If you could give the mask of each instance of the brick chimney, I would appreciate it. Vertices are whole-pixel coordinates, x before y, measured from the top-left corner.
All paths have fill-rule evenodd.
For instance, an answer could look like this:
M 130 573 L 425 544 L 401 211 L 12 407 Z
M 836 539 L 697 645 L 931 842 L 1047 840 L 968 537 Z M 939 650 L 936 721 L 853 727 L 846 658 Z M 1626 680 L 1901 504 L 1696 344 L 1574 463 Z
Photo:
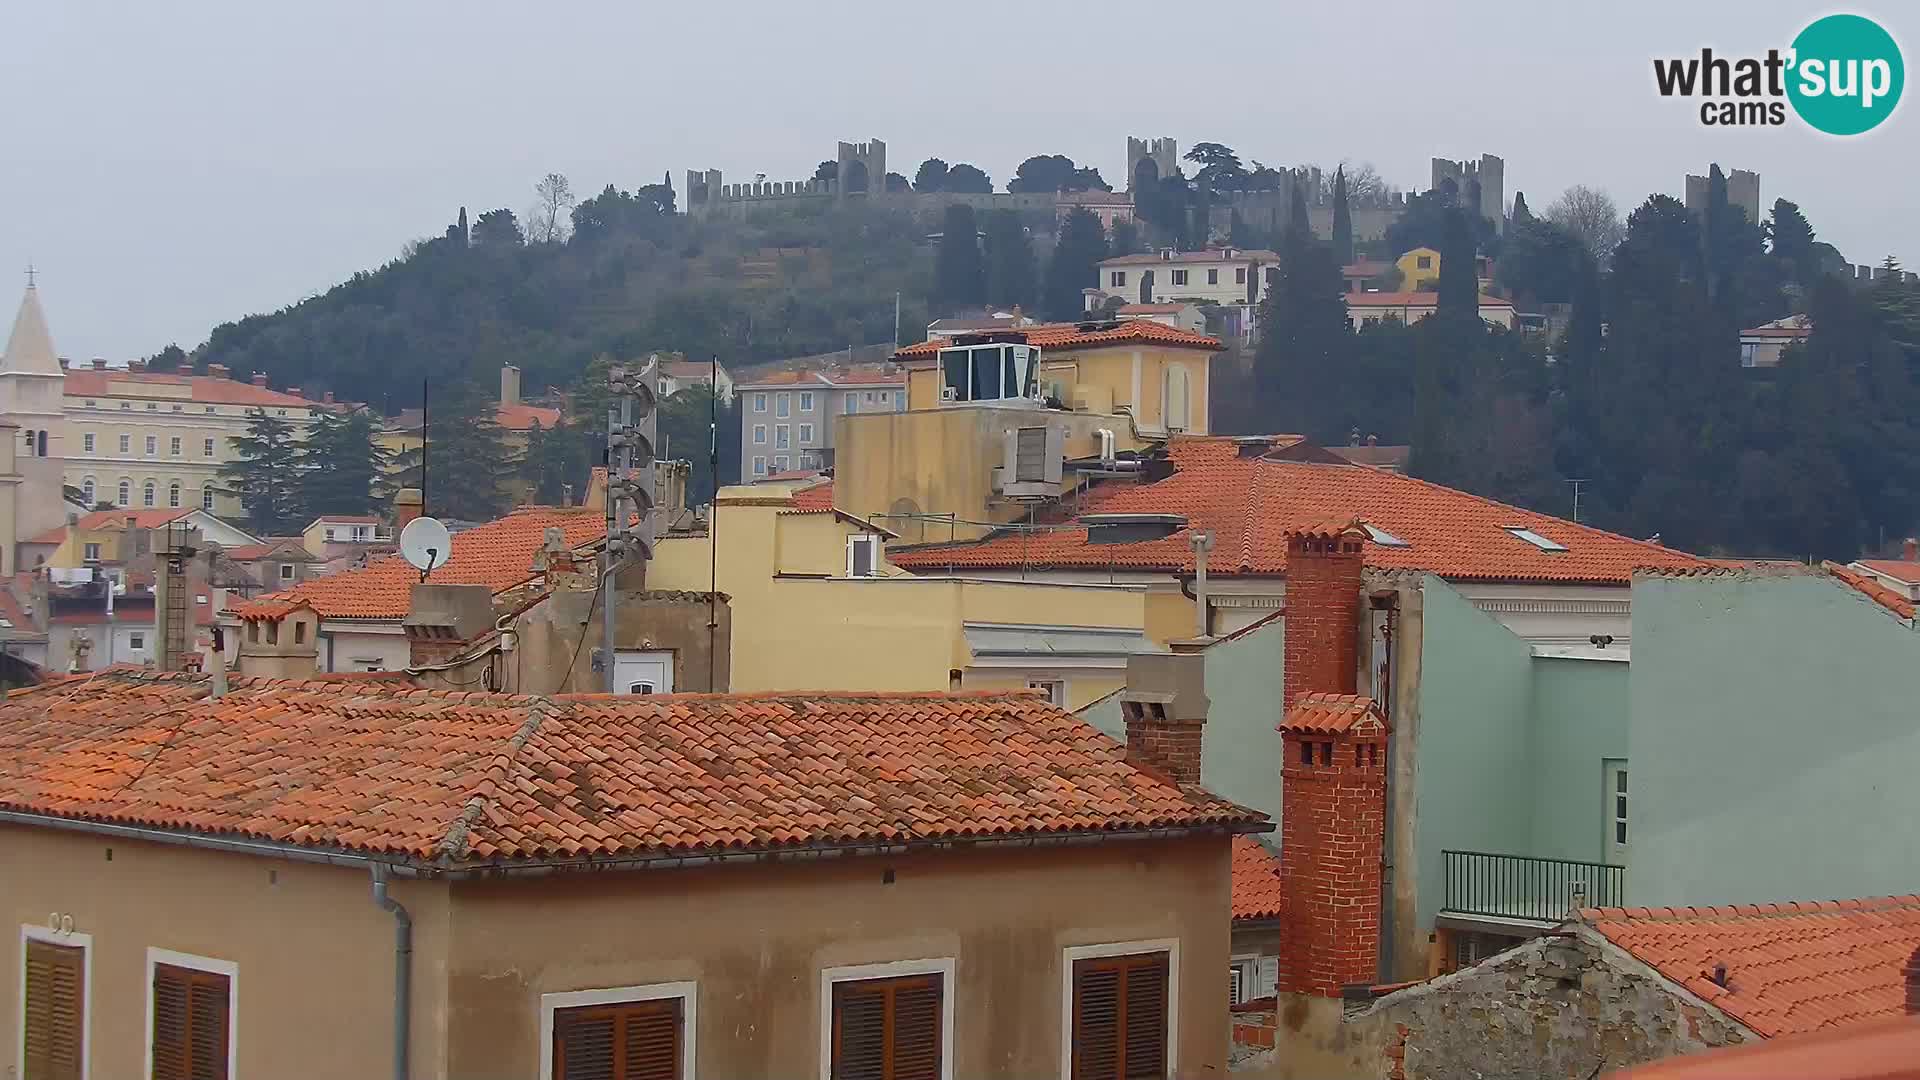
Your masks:
M 221 378 L 226 378 L 230 377 L 231 370 L 227 365 L 215 363 L 209 363 L 207 366 L 207 373 L 210 377 Z
M 268 377 L 265 373 L 254 372 L 251 377 L 251 384 L 254 386 L 264 388 L 268 386 Z
M 1358 660 L 1358 632 L 1362 598 L 1362 544 L 1367 534 L 1355 523 L 1331 523 L 1288 533 L 1287 538 L 1284 632 L 1283 712 L 1290 709 L 1299 694 L 1310 691 L 1350 694 L 1356 691 Z
M 409 487 L 397 490 L 393 498 L 394 515 L 393 525 L 396 534 L 410 522 L 423 514 L 423 494 L 419 488 Z
M 335 404 L 335 393 L 332 391 L 324 391 L 322 399 L 322 403 L 327 404 Z
M 472 644 L 495 627 L 491 590 L 483 584 L 438 584 L 422 582 L 412 586 L 409 612 L 403 620 L 403 630 L 409 645 L 409 667 L 419 667 L 444 663 L 468 649 Z
M 1904 965 L 1902 972 L 1904 984 L 1904 1012 L 1910 1016 L 1920 1016 L 1920 948 L 1916 948 Z
M 1920 561 L 1920 539 L 1910 537 L 1903 541 L 1903 560 L 1911 562 Z
M 1183 787 L 1198 787 L 1201 781 L 1203 734 L 1209 704 L 1204 685 L 1204 655 L 1197 653 L 1135 654 L 1128 657 L 1126 685 L 1120 701 L 1126 725 L 1126 757 L 1130 763 L 1161 775 Z
M 127 370 L 131 373 L 144 373 L 146 369 L 146 362 L 142 359 L 133 359 L 128 361 Z
M 90 362 L 91 368 L 97 371 L 106 370 L 108 365 L 106 359 L 95 357 Z
M 1282 992 L 1337 998 L 1345 985 L 1378 981 L 1386 800 L 1387 723 L 1373 700 L 1356 694 L 1358 633 L 1362 599 L 1362 542 L 1367 534 L 1356 524 L 1318 526 L 1289 533 L 1288 544 L 1282 737 L 1281 857 L 1284 898 L 1281 921 L 1282 955 L 1288 957 L 1279 988 Z
M 521 403 L 521 372 L 517 366 L 509 364 L 502 366 L 500 380 L 500 403 L 502 407 L 517 405 Z

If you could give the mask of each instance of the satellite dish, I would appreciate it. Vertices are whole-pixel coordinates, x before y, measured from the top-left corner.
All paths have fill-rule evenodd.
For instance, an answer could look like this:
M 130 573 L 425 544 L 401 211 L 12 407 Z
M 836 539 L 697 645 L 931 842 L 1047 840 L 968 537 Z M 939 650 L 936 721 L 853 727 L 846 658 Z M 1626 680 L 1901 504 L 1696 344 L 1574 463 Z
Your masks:
M 421 571 L 423 581 L 434 568 L 445 565 L 450 557 L 450 534 L 445 525 L 435 518 L 422 516 L 411 521 L 401 531 L 399 542 L 402 556 L 411 565 Z

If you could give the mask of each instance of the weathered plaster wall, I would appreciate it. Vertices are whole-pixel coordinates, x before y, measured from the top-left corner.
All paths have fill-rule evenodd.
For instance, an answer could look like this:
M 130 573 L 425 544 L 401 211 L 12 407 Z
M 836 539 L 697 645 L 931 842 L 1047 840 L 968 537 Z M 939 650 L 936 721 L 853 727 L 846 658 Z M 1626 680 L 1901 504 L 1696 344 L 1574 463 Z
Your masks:
M 1744 574 L 1689 578 L 1646 577 L 1634 583 L 1635 656 L 1631 672 L 1633 838 L 1627 902 L 1636 905 L 1690 905 L 1856 897 L 1912 892 L 1920 853 L 1920 789 L 1913 780 L 1920 744 L 1914 704 L 1920 697 L 1920 637 L 1867 598 L 1823 576 Z
M 1610 947 L 1578 938 L 1546 936 L 1475 967 L 1387 996 L 1349 1023 L 1352 1044 L 1379 1051 L 1364 1075 L 1419 1080 L 1472 1077 L 1482 1080 L 1534 1080 L 1539 1077 L 1583 1077 L 1676 1054 L 1747 1041 L 1751 1034 Z M 1367 1055 L 1360 1054 L 1356 1065 L 1368 1065 Z

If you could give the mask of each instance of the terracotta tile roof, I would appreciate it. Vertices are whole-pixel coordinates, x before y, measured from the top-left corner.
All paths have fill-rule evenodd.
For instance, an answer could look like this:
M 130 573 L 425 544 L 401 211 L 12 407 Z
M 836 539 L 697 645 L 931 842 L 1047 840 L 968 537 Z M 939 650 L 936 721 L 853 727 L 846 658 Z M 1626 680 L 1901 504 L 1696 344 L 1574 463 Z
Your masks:
M 1904 1001 L 1903 966 L 1920 946 L 1920 895 L 1870 899 L 1692 908 L 1586 909 L 1578 917 L 1607 939 L 1764 1037 L 1802 1033 L 1900 1015 Z M 1725 966 L 1726 986 L 1717 985 L 1712 976 L 1717 966 Z
M 1263 816 L 1213 796 L 1181 789 L 1127 763 L 1121 745 L 1032 693 L 703 695 L 541 697 L 423 690 L 399 679 L 282 680 L 237 676 L 226 696 L 209 699 L 207 677 L 119 669 L 9 695 L 0 706 L 0 806 L 13 811 L 378 854 L 443 866 L 938 841 L 949 839 L 1190 827 L 1244 831 L 1264 826 Z
M 148 529 L 157 528 L 169 522 L 193 513 L 191 509 L 117 509 L 88 513 L 78 518 L 72 525 L 85 532 L 130 525 L 136 528 Z M 66 540 L 68 525 L 60 525 L 24 542 L 38 544 L 58 544 Z
M 1356 518 L 1407 543 L 1402 547 L 1366 542 L 1365 563 L 1374 569 L 1427 571 L 1452 580 L 1577 582 L 1627 585 L 1635 568 L 1695 568 L 1709 564 L 1682 552 L 1502 504 L 1403 475 L 1363 466 L 1282 460 L 1258 455 L 1258 445 L 1223 437 L 1180 436 L 1166 444 L 1175 474 L 1152 484 L 1126 480 L 1103 482 L 1084 492 L 1077 513 L 1168 513 L 1186 515 L 1191 527 L 1208 529 L 1216 536 L 1209 574 L 1285 575 L 1287 531 L 1335 515 Z M 971 544 L 888 550 L 889 561 L 904 568 L 1106 568 L 1191 573 L 1192 550 L 1185 530 L 1164 539 L 1131 544 L 1089 545 L 1084 527 L 1026 535 L 999 535 Z M 1521 526 L 1567 546 L 1567 552 L 1545 552 L 1506 531 Z
M 496 408 L 496 422 L 502 428 L 509 430 L 528 430 L 536 424 L 545 429 L 551 429 L 559 423 L 561 415 L 560 410 L 521 403 L 513 405 L 503 405 Z
M 1437 306 L 1439 294 L 1435 291 L 1404 291 L 1400 292 L 1370 292 L 1348 293 L 1343 296 L 1348 307 L 1412 307 Z M 1478 296 L 1478 305 L 1482 307 L 1513 307 L 1512 301 L 1503 298 L 1491 296 L 1483 293 Z
M 315 525 L 325 524 L 370 525 L 377 525 L 382 523 L 380 518 L 369 515 L 321 515 L 308 524 L 306 528 L 310 529 Z
M 1386 273 L 1394 267 L 1395 263 L 1369 260 L 1362 260 L 1343 266 L 1341 272 L 1343 277 L 1352 278 L 1364 278 L 1380 276 Z
M 1386 726 L 1372 698 L 1365 696 L 1313 692 L 1301 694 L 1279 724 L 1277 730 L 1288 732 L 1322 734 L 1342 734 L 1356 731 L 1365 734 L 1385 733 Z
M 237 562 L 255 561 L 277 555 L 284 561 L 315 562 L 323 561 L 312 556 L 304 547 L 299 537 L 273 539 L 259 544 L 241 545 L 223 549 L 223 553 L 229 558 Z
M 1785 327 L 1764 326 L 1741 330 L 1740 338 L 1774 338 L 1792 340 L 1799 340 L 1811 338 L 1812 329 L 1804 327 Z
M 1170 258 L 1159 252 L 1142 253 L 1111 257 L 1100 262 L 1100 266 L 1123 266 L 1238 261 L 1258 261 L 1270 264 L 1277 263 L 1280 257 L 1272 250 L 1238 248 L 1172 252 Z
M 225 377 L 144 372 L 134 373 L 121 369 L 96 370 L 89 368 L 77 368 L 67 371 L 63 393 L 67 397 L 102 397 L 111 395 L 110 383 L 130 383 L 169 388 L 189 387 L 191 397 L 170 399 L 205 404 L 226 404 L 312 408 L 323 408 L 322 403 Z
M 1219 350 L 1225 347 L 1218 339 L 1144 319 L 1131 319 L 1118 322 L 1105 329 L 1080 330 L 1082 324 L 1068 323 L 1042 324 L 1006 333 L 1023 335 L 1026 343 L 1048 349 L 1074 349 L 1133 343 Z M 948 343 L 947 339 L 936 338 L 900 349 L 895 355 L 898 359 L 931 361 Z M 1090 324 L 1105 327 L 1110 324 Z
M 1902 593 L 1863 573 L 1832 562 L 1826 562 L 1821 565 L 1825 571 L 1840 582 L 1864 595 L 1900 618 L 1911 620 L 1916 616 L 1916 604 Z
M 1237 919 L 1265 919 L 1279 917 L 1284 894 L 1281 878 L 1281 865 L 1278 856 L 1257 840 L 1249 836 L 1235 836 L 1232 841 L 1231 886 L 1232 918 Z
M 796 491 L 793 496 L 795 512 L 817 512 L 830 511 L 834 508 L 833 499 L 834 483 L 831 480 Z
M 432 581 L 447 584 L 485 584 L 497 593 L 533 578 L 531 566 L 534 552 L 542 546 L 546 527 L 560 527 L 569 546 L 579 547 L 601 540 L 605 531 L 603 511 L 579 508 L 526 507 L 496 521 L 454 534 L 449 562 L 433 571 Z M 306 599 L 323 618 L 374 619 L 401 619 L 408 613 L 412 585 L 419 581 L 419 573 L 396 554 L 372 558 L 365 567 L 303 582 L 289 590 L 272 594 L 232 609 L 244 616 L 254 605 L 270 601 Z
M 1132 303 L 1125 304 L 1118 308 L 1117 314 L 1127 315 L 1178 314 L 1185 310 L 1189 305 L 1177 303 Z
M 1605 1080 L 1920 1080 L 1920 1017 L 1900 1017 L 1891 1020 L 1827 1030 L 1748 1045 L 1681 1055 L 1606 1074 Z
M 1909 584 L 1920 584 L 1920 562 L 1894 559 L 1858 560 L 1850 565 L 1864 568 Z
M 775 389 L 796 386 L 803 389 L 816 385 L 839 387 L 900 386 L 907 382 L 907 373 L 890 364 L 877 365 L 856 365 L 848 367 L 778 371 L 758 375 L 749 381 L 736 383 L 736 392 L 740 390 Z

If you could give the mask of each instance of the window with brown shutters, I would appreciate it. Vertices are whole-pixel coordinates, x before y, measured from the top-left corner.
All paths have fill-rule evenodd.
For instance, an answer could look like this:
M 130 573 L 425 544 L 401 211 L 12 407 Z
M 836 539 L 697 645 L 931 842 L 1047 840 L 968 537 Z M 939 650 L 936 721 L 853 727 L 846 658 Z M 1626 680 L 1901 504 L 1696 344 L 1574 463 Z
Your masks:
M 156 962 L 153 983 L 152 1080 L 228 1080 L 229 1049 L 230 981 L 227 975 Z
M 831 1077 L 835 1080 L 937 1080 L 941 1075 L 942 1020 L 944 987 L 942 974 L 930 974 L 833 983 Z
M 680 1080 L 684 1049 L 682 999 L 677 997 L 618 1003 L 555 1010 L 552 1080 Z
M 1167 1075 L 1169 959 L 1165 952 L 1075 960 L 1073 970 L 1072 1080 L 1156 1080 Z
M 24 1020 L 24 1080 L 82 1080 L 85 986 L 85 949 L 30 939 L 26 942 Z

